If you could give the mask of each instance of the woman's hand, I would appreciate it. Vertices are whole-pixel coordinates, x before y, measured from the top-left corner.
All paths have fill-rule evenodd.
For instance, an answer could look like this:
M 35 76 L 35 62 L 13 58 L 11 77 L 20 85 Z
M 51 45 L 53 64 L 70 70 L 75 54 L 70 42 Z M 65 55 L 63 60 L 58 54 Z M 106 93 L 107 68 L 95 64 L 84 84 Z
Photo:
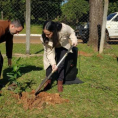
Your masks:
M 77 42 L 72 42 L 73 47 L 74 46 L 77 46 Z
M 53 66 L 52 64 L 52 71 L 56 71 L 58 69 L 55 63 Z

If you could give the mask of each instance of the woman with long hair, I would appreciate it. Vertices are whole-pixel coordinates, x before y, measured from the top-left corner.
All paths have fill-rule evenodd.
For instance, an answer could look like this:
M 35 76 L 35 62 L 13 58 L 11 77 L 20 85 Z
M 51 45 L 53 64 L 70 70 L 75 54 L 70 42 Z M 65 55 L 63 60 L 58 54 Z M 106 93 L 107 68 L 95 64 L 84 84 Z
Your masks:
M 74 31 L 70 26 L 63 23 L 50 21 L 46 21 L 43 26 L 43 31 L 41 40 L 44 47 L 44 55 L 43 60 L 44 64 L 44 68 L 46 71 L 46 76 L 48 76 L 52 71 L 57 71 L 58 75 L 57 82 L 58 80 L 58 92 L 62 92 L 63 90 L 64 71 L 64 66 L 65 60 L 60 64 L 58 68 L 57 67 L 56 65 L 61 59 L 67 51 L 71 46 L 71 45 L 75 46 L 77 45 L 77 39 Z M 50 77 L 44 86 L 44 90 L 47 90 L 51 88 L 51 81 L 52 77 Z M 71 40 L 71 44 L 70 43 Z M 71 52 L 72 54 L 72 51 Z

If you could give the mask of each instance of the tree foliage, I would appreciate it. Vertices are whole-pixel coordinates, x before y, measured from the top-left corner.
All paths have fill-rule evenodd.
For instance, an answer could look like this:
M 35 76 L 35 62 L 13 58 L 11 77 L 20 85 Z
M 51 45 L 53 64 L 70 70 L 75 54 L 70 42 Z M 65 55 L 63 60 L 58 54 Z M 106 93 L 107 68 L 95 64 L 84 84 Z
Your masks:
M 63 0 L 31 0 L 31 20 L 34 19 L 36 23 L 37 22 L 38 24 L 38 20 L 41 19 L 48 20 L 46 19 L 51 19 L 51 20 L 55 18 L 56 16 L 61 14 L 61 7 L 60 9 L 62 1 L 65 1 Z M 0 11 L 3 11 L 4 15 L 4 18 L 7 19 L 11 19 L 18 18 L 24 20 L 25 18 L 26 4 L 26 0 L 3 0 L 5 1 L 0 1 Z
M 61 9 L 62 11 L 62 17 L 61 15 L 62 20 L 68 21 L 69 23 L 73 23 L 74 21 L 74 23 L 79 21 L 79 19 L 84 15 L 82 14 L 87 14 L 89 9 L 89 5 L 87 1 L 83 0 L 67 0 L 69 1 L 64 4 L 63 5 Z
M 72 24 L 73 24 L 77 23 L 84 19 L 85 21 L 85 16 L 88 16 L 89 10 L 89 0 L 31 0 L 31 21 L 34 25 L 34 23 L 38 23 L 45 20 L 52 20 L 56 18 L 61 18 L 58 20 L 63 21 Z M 3 11 L 4 17 L 4 19 L 11 19 L 18 18 L 24 21 L 25 21 L 26 2 L 26 1 L 27 0 L 0 0 L 0 12 Z M 118 11 L 118 1 L 114 0 L 109 0 L 109 9 L 108 14 Z M 63 5 L 62 3 L 63 1 Z
M 55 18 L 57 16 L 61 14 L 61 10 L 60 5 L 63 0 L 47 0 L 43 1 L 43 0 L 42 1 L 32 0 L 31 3 L 31 13 L 34 18 L 36 21 L 37 22 L 39 18 L 46 20 L 52 19 L 51 20 Z
M 10 19 L 19 18 L 20 20 L 20 17 L 23 21 L 24 20 L 24 16 L 25 6 L 25 0 L 5 0 L 3 1 L 4 0 L 0 1 L 1 6 L 0 7 L 0 11 L 3 11 L 4 15 L 5 20 L 6 19 Z
M 108 14 L 116 12 L 118 12 L 118 1 L 113 1 L 115 2 L 110 2 L 109 5 Z

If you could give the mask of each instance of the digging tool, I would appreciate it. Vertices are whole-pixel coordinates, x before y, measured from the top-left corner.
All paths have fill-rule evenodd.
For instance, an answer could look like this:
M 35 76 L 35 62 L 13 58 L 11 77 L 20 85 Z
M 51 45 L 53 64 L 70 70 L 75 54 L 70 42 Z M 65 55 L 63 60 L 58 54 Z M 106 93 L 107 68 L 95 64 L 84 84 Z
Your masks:
M 52 75 L 55 71 L 53 70 L 49 75 L 49 76 L 44 79 L 36 90 L 35 93 L 36 96 L 40 91 L 43 86 Z M 58 61 L 57 67 L 58 67 L 68 54 L 73 47 L 72 45 L 70 48 L 65 54 L 59 62 Z

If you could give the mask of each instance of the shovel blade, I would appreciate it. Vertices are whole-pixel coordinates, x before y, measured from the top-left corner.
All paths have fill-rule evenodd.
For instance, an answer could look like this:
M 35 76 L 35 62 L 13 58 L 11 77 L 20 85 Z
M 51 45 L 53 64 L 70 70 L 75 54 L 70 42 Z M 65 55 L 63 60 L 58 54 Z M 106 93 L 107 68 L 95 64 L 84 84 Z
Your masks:
M 36 95 L 40 92 L 41 89 L 47 81 L 48 80 L 47 76 L 38 87 L 35 92 L 35 96 Z

